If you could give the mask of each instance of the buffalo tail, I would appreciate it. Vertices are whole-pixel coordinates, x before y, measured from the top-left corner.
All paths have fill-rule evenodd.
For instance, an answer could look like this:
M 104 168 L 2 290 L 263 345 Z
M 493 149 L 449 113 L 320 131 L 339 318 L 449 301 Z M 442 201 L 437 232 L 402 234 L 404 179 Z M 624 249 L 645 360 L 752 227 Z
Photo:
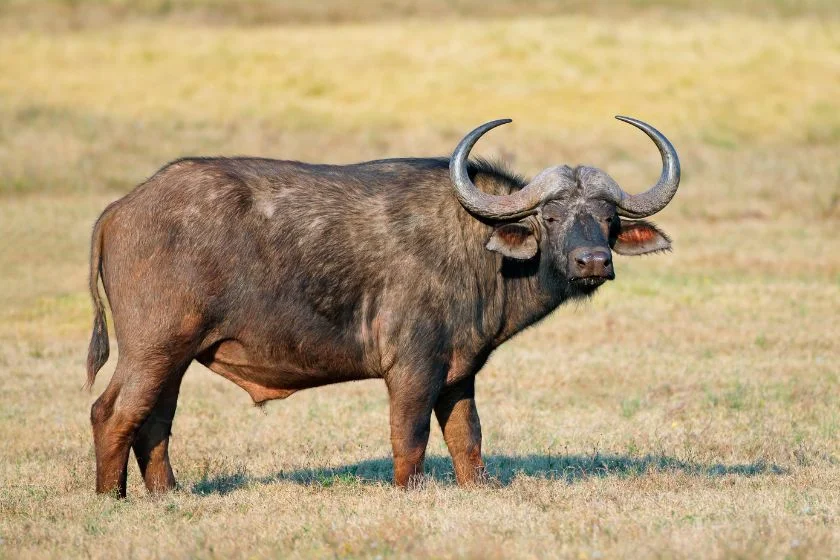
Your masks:
M 94 307 L 94 318 L 93 329 L 88 351 L 87 362 L 87 380 L 85 386 L 88 390 L 92 387 L 97 373 L 109 358 L 109 339 L 105 307 L 97 285 L 102 271 L 102 244 L 104 213 L 95 224 L 92 236 L 90 268 L 89 273 L 89 287 Z

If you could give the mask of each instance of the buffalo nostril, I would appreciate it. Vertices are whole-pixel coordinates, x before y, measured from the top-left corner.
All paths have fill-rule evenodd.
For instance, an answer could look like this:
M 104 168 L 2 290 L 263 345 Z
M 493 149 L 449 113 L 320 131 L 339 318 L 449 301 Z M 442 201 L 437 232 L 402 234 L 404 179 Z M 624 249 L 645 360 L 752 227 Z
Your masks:
M 612 274 L 611 265 L 611 254 L 599 248 L 595 250 L 588 250 L 584 249 L 576 251 L 570 255 L 570 266 L 574 269 L 573 273 L 584 277 L 595 276 L 607 276 Z

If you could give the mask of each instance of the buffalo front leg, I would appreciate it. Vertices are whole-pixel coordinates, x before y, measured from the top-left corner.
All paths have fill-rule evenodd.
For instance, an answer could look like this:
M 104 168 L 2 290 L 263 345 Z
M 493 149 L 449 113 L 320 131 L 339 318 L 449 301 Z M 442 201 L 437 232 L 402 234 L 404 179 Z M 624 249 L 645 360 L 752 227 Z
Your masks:
M 403 488 L 415 485 L 421 479 L 424 471 L 424 459 L 430 431 L 430 421 L 432 409 L 440 388 L 425 386 L 415 378 L 412 383 L 400 384 L 392 382 L 388 384 L 390 404 L 390 424 L 394 463 L 394 482 L 396 486 Z
M 168 447 L 173 419 L 175 414 L 181 381 L 186 368 L 182 368 L 179 372 L 173 373 L 163 388 L 156 404 L 143 424 L 138 430 L 133 443 L 133 448 L 138 465 L 148 491 L 152 493 L 161 493 L 175 488 L 176 482 L 169 458 Z
M 456 479 L 459 485 L 470 485 L 486 479 L 486 471 L 481 455 L 481 428 L 474 397 L 474 375 L 443 389 L 435 405 L 434 410 L 453 461 Z

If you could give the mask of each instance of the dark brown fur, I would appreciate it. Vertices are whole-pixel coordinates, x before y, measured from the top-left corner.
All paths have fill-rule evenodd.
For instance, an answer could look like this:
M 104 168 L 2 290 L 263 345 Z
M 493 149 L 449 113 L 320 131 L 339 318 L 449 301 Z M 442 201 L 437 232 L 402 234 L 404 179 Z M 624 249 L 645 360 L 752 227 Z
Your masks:
M 481 432 L 474 397 L 474 377 L 495 348 L 572 297 L 590 295 L 598 285 L 572 282 L 564 272 L 570 238 L 577 244 L 615 245 L 619 222 L 597 221 L 592 215 L 614 217 L 615 206 L 586 199 L 582 190 L 568 200 L 546 204 L 540 216 L 521 220 L 513 231 L 475 218 L 464 210 L 453 195 L 446 159 L 383 160 L 348 166 L 330 166 L 251 158 L 211 158 L 177 160 L 105 210 L 94 227 L 90 285 L 96 312 L 88 359 L 88 384 L 108 357 L 108 338 L 103 305 L 96 286 L 100 277 L 111 305 L 119 358 L 112 380 L 91 409 L 97 464 L 97 491 L 125 494 L 126 462 L 132 445 L 149 491 L 167 490 L 176 484 L 168 457 L 168 440 L 182 376 L 194 359 L 245 389 L 257 404 L 320 385 L 369 378 L 383 378 L 389 390 L 395 483 L 404 487 L 422 468 L 432 411 L 436 414 L 454 462 L 458 483 L 469 484 L 482 477 Z M 504 195 L 522 187 L 525 181 L 485 162 L 472 163 L 472 177 L 481 190 Z M 531 253 L 516 261 L 484 247 L 497 230 L 502 245 L 531 240 Z M 585 207 L 586 215 L 561 225 L 564 216 Z

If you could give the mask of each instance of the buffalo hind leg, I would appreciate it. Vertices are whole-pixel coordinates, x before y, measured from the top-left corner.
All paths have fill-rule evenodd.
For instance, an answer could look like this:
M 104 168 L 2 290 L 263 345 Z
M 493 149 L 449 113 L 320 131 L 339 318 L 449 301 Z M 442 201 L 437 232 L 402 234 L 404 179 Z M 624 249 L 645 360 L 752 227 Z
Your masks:
M 453 461 L 456 479 L 459 485 L 470 485 L 484 481 L 487 477 L 485 468 L 481 455 L 481 428 L 474 397 L 474 375 L 443 389 L 435 405 L 435 413 L 442 430 L 445 440 Z
M 155 494 L 164 492 L 175 488 L 176 482 L 169 458 L 168 446 L 181 383 L 186 365 L 167 380 L 159 396 L 156 404 L 145 421 L 137 431 L 133 444 L 134 453 L 148 492 Z
M 160 354 L 140 359 L 127 352 L 120 355 L 114 375 L 104 392 L 94 403 L 91 409 L 91 417 L 96 458 L 96 489 L 98 493 L 109 494 L 113 493 L 122 498 L 126 495 L 127 462 L 130 449 L 138 430 L 154 408 L 170 377 L 179 373 L 179 367 Z
M 390 423 L 394 465 L 394 485 L 405 488 L 415 485 L 423 475 L 425 454 L 430 432 L 430 421 L 433 407 L 439 388 L 419 387 L 416 382 L 404 385 L 393 383 L 388 383 L 390 406 Z

